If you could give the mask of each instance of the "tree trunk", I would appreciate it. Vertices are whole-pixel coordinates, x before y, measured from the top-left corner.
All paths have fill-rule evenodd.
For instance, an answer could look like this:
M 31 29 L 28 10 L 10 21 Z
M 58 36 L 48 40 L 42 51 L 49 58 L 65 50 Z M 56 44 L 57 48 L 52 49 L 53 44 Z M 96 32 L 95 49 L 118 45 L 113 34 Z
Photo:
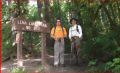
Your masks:
M 49 6 L 49 0 L 44 0 L 45 6 L 45 14 L 44 18 L 46 22 L 49 22 L 49 8 L 50 4 Z
M 37 0 L 37 2 L 38 12 L 40 20 L 41 20 L 41 15 L 42 9 L 43 3 L 42 5 L 42 0 Z
M 46 65 L 46 35 L 43 33 L 41 33 L 42 39 L 41 37 L 42 41 L 42 47 L 40 48 L 42 48 L 41 52 L 42 64 L 45 65 Z

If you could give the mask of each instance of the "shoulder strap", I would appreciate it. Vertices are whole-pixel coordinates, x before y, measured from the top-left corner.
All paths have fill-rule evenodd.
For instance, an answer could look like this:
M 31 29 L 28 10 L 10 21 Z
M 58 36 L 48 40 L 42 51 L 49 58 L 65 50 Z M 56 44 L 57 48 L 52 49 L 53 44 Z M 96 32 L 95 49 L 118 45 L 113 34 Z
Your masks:
M 64 28 L 62 26 L 62 30 L 64 36 Z
M 56 27 L 55 25 L 54 30 L 53 36 L 54 34 L 55 36 Z
M 78 24 L 76 27 L 77 32 L 80 33 L 78 28 Z

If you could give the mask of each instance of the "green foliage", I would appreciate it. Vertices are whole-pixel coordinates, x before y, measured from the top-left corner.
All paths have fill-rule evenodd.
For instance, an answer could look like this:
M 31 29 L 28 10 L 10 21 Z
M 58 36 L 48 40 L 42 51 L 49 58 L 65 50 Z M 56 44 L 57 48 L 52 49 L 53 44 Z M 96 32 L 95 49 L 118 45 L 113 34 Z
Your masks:
M 9 10 L 9 6 L 7 6 L 7 5 L 3 3 L 2 6 L 2 23 L 5 23 L 9 21 L 10 15 Z
M 9 53 L 10 55 L 10 51 L 11 47 L 10 49 L 11 45 L 11 33 L 10 29 L 11 31 L 10 27 L 10 23 L 9 18 L 10 20 L 9 6 L 5 5 L 7 4 L 2 4 L 2 15 L 3 13 L 2 18 L 2 57 L 4 60 L 6 56 L 7 57 Z
M 15 67 L 11 70 L 11 73 L 26 73 L 26 72 L 25 68 L 21 68 Z
M 24 32 L 24 42 L 23 40 L 25 48 L 29 50 L 34 53 L 34 55 L 38 56 L 37 55 L 39 56 L 41 51 L 41 40 L 39 36 L 41 35 L 38 33 L 28 32 Z M 33 45 L 33 47 L 30 46 Z
M 95 66 L 97 62 L 96 58 L 95 60 L 91 60 L 88 64 L 88 66 Z
M 53 14 L 55 18 L 62 17 L 59 15 L 61 15 L 60 11 L 61 7 L 60 9 L 60 4 L 57 0 L 53 0 L 56 2 L 54 2 L 52 8 L 53 6 L 54 13 L 55 14 Z
M 39 20 L 39 16 L 37 7 L 35 6 L 28 6 L 29 11 L 27 15 L 27 17 L 28 19 L 33 21 L 38 20 Z
M 44 73 L 45 71 L 45 67 L 41 65 L 38 70 L 39 72 L 43 72 Z
M 2 30 L 2 34 L 3 32 L 2 37 L 2 43 L 3 41 L 2 46 L 3 46 L 2 49 L 2 57 L 4 61 L 5 57 L 9 56 L 7 55 L 10 54 L 11 50 L 12 49 L 14 48 L 10 48 L 12 44 L 11 41 L 12 43 L 11 39 L 11 35 L 10 28 L 9 24 L 7 24 L 5 25 L 4 23 L 4 28 Z
M 9 8 L 8 11 L 9 9 L 8 14 L 12 16 L 13 16 L 16 11 L 16 15 L 18 15 L 15 17 L 19 17 L 17 16 L 22 17 L 26 17 L 26 16 L 28 12 L 28 7 L 26 6 L 28 6 L 26 2 L 20 2 L 20 4 L 19 5 L 14 2 L 10 4 L 9 4 L 7 8 Z
M 120 72 L 120 58 L 114 58 L 113 60 L 106 63 L 105 70 L 111 70 L 116 73 Z

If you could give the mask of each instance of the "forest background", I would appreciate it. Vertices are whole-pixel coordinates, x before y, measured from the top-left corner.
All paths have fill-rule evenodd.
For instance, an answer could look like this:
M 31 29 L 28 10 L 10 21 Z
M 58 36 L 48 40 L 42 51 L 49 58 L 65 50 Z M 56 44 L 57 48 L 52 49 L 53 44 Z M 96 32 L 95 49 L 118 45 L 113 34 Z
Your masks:
M 71 25 L 70 26 L 69 20 L 73 17 L 78 19 L 80 25 L 81 25 L 83 32 L 83 36 L 82 40 L 81 47 L 82 50 L 80 54 L 80 58 L 87 63 L 87 66 L 91 69 L 89 70 L 102 71 L 111 70 L 115 72 L 119 72 L 120 70 L 120 1 L 118 0 L 37 0 L 37 5 L 31 6 L 28 3 L 30 2 L 27 0 L 14 0 L 13 4 L 12 0 L 8 1 L 8 3 L 7 4 L 5 0 L 2 0 L 2 48 L 2 58 L 3 62 L 10 57 L 11 54 L 16 57 L 16 46 L 13 46 L 14 35 L 12 33 L 10 25 L 10 18 L 13 17 L 23 17 L 32 21 L 40 20 L 45 20 L 49 23 L 50 23 L 51 28 L 55 25 L 56 19 L 57 17 L 61 18 L 63 26 L 67 28 L 67 31 Z M 41 52 L 41 47 L 40 49 L 41 43 L 38 41 L 42 41 L 39 38 L 39 33 L 28 32 L 24 32 L 24 43 L 23 48 L 25 48 L 24 53 L 25 58 L 29 57 L 29 52 L 33 52 L 34 57 L 38 57 L 39 56 Z M 48 33 L 47 36 L 47 51 L 49 54 L 53 54 L 53 44 L 54 42 L 52 38 L 51 39 Z M 70 53 L 70 42 L 68 38 L 66 38 L 65 41 L 66 46 L 65 47 L 65 51 L 66 53 Z

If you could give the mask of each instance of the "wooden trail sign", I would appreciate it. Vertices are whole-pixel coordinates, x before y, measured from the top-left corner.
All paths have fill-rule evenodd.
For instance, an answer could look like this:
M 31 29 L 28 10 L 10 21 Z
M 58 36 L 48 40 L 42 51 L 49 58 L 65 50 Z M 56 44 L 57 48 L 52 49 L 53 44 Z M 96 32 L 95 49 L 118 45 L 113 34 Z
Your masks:
M 17 39 L 17 59 L 18 67 L 19 67 L 23 66 L 23 62 L 22 51 L 22 41 L 23 43 L 22 39 L 23 35 L 22 32 L 30 31 L 31 32 L 38 32 L 42 33 L 41 36 L 42 34 L 42 39 L 41 37 L 42 41 L 42 55 L 41 53 L 42 57 L 41 55 L 42 59 L 42 64 L 44 64 L 45 66 L 46 62 L 46 52 L 45 54 L 46 48 L 46 35 L 44 34 L 49 33 L 50 33 L 50 25 L 44 21 L 37 21 L 33 22 L 23 18 L 15 18 L 11 20 L 12 31 L 17 31 L 16 37 Z
M 17 18 L 13 20 L 12 23 L 12 30 L 15 31 L 26 31 L 39 32 L 46 33 L 50 33 L 50 28 L 49 24 L 44 21 L 37 21 L 33 22 L 22 18 Z

